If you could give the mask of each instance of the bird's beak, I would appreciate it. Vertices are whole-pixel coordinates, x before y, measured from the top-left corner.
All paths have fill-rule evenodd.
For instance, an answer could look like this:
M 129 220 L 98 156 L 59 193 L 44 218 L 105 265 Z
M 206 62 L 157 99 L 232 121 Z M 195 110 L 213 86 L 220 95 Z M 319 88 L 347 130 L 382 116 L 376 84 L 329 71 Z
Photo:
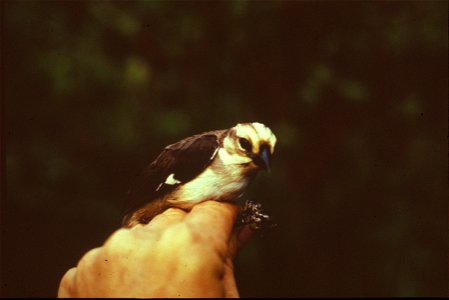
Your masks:
M 269 148 L 265 147 L 261 148 L 259 153 L 256 157 L 255 155 L 254 161 L 256 164 L 257 165 L 266 170 L 269 172 L 271 171 L 271 154 Z

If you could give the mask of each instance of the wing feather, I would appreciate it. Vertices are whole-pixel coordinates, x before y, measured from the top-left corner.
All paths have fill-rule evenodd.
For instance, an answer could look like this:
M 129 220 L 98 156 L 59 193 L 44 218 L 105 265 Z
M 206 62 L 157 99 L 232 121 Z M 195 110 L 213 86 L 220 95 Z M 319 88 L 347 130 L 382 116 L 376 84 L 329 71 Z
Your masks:
M 125 212 L 128 217 L 133 212 L 153 200 L 158 199 L 177 188 L 178 186 L 188 182 L 200 174 L 210 163 L 213 159 L 221 143 L 222 137 L 227 130 L 221 130 L 203 133 L 186 138 L 178 142 L 165 147 L 158 157 L 143 170 L 138 176 L 128 193 Z M 172 184 L 165 184 L 166 180 L 170 175 L 180 183 Z

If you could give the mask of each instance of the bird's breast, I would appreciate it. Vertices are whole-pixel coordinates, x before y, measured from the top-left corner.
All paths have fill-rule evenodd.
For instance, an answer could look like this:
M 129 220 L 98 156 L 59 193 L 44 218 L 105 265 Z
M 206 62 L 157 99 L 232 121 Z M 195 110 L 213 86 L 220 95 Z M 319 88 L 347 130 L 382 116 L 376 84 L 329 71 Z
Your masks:
M 206 169 L 206 170 L 194 179 L 178 187 L 174 192 L 167 196 L 166 200 L 170 203 L 182 208 L 190 208 L 195 204 L 206 200 L 227 201 L 231 201 L 235 200 L 241 195 L 248 184 L 251 177 L 244 173 L 239 166 L 235 166 L 235 169 L 229 167 L 225 168 L 216 165 Z

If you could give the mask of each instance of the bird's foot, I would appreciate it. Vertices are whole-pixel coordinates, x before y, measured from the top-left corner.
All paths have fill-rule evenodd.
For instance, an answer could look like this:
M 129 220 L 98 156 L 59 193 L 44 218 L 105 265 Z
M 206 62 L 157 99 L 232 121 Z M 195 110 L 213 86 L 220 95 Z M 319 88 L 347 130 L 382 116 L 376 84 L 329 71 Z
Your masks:
M 273 222 L 273 221 L 269 214 L 266 213 L 262 208 L 260 203 L 249 200 L 247 200 L 244 205 L 240 214 L 239 219 L 240 225 L 249 225 L 251 229 L 255 230 L 259 230 L 268 228 L 272 228 L 278 225 Z

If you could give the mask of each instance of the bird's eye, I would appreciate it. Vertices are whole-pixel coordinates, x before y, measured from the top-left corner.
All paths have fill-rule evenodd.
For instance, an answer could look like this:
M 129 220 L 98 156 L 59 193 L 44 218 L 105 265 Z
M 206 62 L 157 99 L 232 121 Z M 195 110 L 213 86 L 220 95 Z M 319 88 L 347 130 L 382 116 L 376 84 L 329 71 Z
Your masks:
M 245 151 L 250 152 L 252 149 L 252 145 L 248 140 L 244 138 L 240 138 L 239 141 L 241 148 L 243 148 Z

